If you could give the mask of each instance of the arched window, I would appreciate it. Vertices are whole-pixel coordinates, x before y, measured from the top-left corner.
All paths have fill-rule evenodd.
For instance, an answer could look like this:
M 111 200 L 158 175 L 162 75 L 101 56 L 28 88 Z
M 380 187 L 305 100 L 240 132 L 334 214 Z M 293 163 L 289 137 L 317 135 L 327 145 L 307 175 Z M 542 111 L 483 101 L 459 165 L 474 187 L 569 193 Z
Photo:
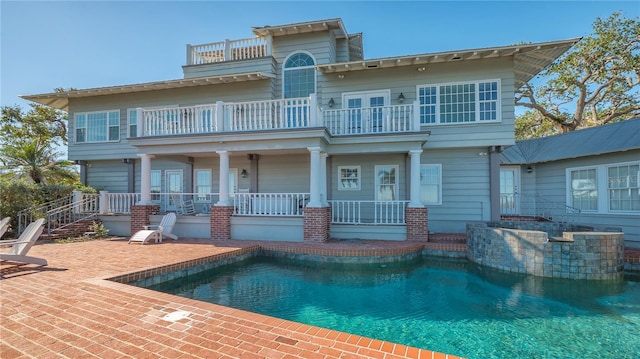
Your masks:
M 311 93 L 315 93 L 315 60 L 310 54 L 303 52 L 299 52 L 291 55 L 284 61 L 283 75 L 284 79 L 283 84 L 283 92 L 284 98 L 291 98 L 308 97 Z

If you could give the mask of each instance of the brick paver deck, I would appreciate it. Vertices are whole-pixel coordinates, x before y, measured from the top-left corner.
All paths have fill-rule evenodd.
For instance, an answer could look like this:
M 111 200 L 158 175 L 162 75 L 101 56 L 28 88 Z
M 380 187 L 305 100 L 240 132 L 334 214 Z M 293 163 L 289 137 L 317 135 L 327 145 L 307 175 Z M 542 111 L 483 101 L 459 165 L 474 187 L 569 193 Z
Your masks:
M 0 358 L 16 358 L 312 358 L 458 358 L 454 356 L 367 338 L 161 293 L 104 280 L 110 277 L 237 250 L 254 244 L 256 242 L 195 240 L 181 240 L 149 245 L 127 244 L 126 240 L 105 240 L 60 244 L 43 244 L 34 246 L 28 254 L 48 259 L 48 267 L 0 265 Z M 316 251 L 400 251 L 418 243 L 364 241 L 359 248 L 353 248 L 354 243 L 302 244 L 270 244 L 290 248 L 314 247 Z M 165 315 L 176 312 L 188 312 L 188 316 L 171 321 Z

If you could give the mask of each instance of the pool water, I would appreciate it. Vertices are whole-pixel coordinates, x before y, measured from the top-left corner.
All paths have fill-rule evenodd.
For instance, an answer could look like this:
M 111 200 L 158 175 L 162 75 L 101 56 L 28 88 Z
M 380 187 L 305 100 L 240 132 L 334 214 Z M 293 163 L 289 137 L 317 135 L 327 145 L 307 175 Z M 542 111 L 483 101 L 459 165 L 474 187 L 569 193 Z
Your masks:
M 307 261 L 294 261 L 262 256 L 155 285 L 151 289 L 285 319 L 421 348 L 472 358 L 636 358 L 640 356 L 640 282 L 637 278 L 615 281 L 582 281 L 536 277 L 502 272 L 480 267 L 465 261 L 455 262 L 429 258 L 395 264 L 330 264 Z

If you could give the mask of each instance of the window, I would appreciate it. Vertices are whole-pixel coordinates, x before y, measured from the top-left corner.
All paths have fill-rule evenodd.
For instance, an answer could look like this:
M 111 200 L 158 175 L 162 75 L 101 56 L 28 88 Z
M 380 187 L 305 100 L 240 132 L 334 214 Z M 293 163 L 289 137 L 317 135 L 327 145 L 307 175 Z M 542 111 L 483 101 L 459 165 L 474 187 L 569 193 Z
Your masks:
M 361 166 L 338 166 L 338 190 L 360 190 L 361 188 L 360 180 Z
M 571 202 L 573 207 L 585 211 L 593 211 L 597 210 L 597 205 L 598 195 L 597 186 L 596 169 L 584 169 L 582 170 L 576 170 L 571 172 Z
M 311 93 L 315 93 L 315 79 L 316 75 L 314 66 L 315 62 L 313 58 L 310 54 L 302 52 L 291 54 L 285 61 L 283 70 L 284 84 L 283 92 L 284 98 L 291 98 L 308 97 Z
M 601 213 L 640 213 L 640 161 L 619 163 L 567 169 L 567 204 L 582 211 Z
M 625 164 L 627 165 L 614 166 L 608 167 L 608 177 L 609 211 L 640 211 L 640 164 Z
M 75 114 L 76 139 L 76 143 L 97 142 L 118 141 L 120 128 L 119 110 L 114 111 L 79 113 Z
M 398 166 L 390 165 L 377 165 L 375 167 L 376 201 L 395 201 L 398 197 L 398 180 L 397 176 L 398 172 Z
M 195 170 L 195 192 L 197 193 L 196 197 L 196 201 L 203 202 L 210 202 L 210 196 L 207 194 L 211 193 L 211 185 L 212 187 L 211 178 L 211 170 Z
M 441 186 L 442 182 L 441 175 L 441 164 L 422 164 L 420 170 L 421 199 L 423 204 L 442 204 L 441 195 Z
M 151 194 L 151 200 L 158 203 L 160 202 L 161 184 L 161 171 L 159 170 L 152 170 L 151 173 L 151 184 L 150 188 Z
M 418 86 L 417 91 L 420 108 L 420 118 L 421 124 L 449 124 L 470 123 L 494 121 L 500 121 L 499 111 L 500 107 L 499 97 L 500 80 L 489 81 L 439 84 Z
M 135 109 L 129 109 L 128 112 L 128 126 L 129 130 L 128 133 L 128 137 L 133 138 L 137 137 L 137 110 Z

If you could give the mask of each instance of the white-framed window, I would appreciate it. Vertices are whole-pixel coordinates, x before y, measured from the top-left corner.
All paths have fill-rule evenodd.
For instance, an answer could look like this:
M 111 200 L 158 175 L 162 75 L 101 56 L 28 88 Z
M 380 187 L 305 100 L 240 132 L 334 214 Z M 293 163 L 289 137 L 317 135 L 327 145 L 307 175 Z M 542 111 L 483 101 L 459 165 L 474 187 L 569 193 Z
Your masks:
M 487 122 L 500 122 L 500 80 L 484 80 L 478 81 L 418 85 L 417 90 L 420 112 L 420 121 L 422 125 L 443 124 L 453 124 Z
M 283 98 L 294 98 L 307 97 L 312 93 L 316 93 L 316 81 L 315 60 L 311 54 L 305 51 L 301 51 L 289 55 L 285 60 L 283 66 Z
M 211 202 L 211 199 L 209 193 L 211 193 L 212 187 L 212 174 L 211 170 L 205 169 L 196 169 L 194 172 L 195 183 L 194 184 L 195 191 L 197 194 L 195 198 L 195 202 Z
M 396 201 L 398 198 L 398 180 L 399 166 L 395 165 L 375 165 L 375 201 Z
M 110 142 L 119 141 L 120 131 L 120 110 L 111 110 L 109 111 L 77 113 L 74 115 L 75 123 L 75 142 L 78 143 L 105 142 Z
M 338 166 L 338 190 L 361 190 L 361 166 Z
M 424 205 L 438 205 L 442 204 L 442 164 L 422 164 L 420 170 L 421 201 Z
M 160 203 L 161 199 L 160 195 L 161 191 L 161 178 L 162 180 L 161 171 L 159 170 L 151 170 L 150 175 L 151 173 L 151 186 L 150 184 L 151 199 L 153 202 Z
M 607 168 L 608 176 L 608 193 L 609 211 L 614 212 L 620 211 L 625 212 L 640 212 L 640 163 L 630 163 L 619 165 L 611 166 Z
M 567 183 L 567 205 L 585 212 L 602 213 L 629 213 L 640 214 L 640 161 L 608 164 L 571 168 L 566 169 Z
M 128 115 L 128 136 L 129 138 L 133 138 L 137 137 L 137 123 L 138 125 L 137 116 L 137 109 L 128 109 L 127 113 Z

